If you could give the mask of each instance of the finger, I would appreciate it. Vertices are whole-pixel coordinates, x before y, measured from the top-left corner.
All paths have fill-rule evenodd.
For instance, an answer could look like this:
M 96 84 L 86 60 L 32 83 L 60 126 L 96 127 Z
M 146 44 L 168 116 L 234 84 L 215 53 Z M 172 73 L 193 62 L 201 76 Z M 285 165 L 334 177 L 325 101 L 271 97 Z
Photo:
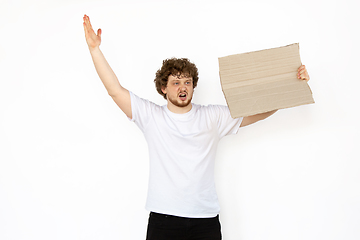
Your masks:
M 310 79 L 308 74 L 306 73 L 300 75 L 300 79 L 308 81 Z
M 92 30 L 92 27 L 89 17 L 85 15 L 84 17 L 84 21 L 86 25 L 88 30 Z
M 300 69 L 298 73 L 300 74 L 303 74 L 307 72 L 306 69 L 302 69 L 301 71 Z
M 101 29 L 98 29 L 97 34 L 100 38 L 101 37 L 102 31 Z
M 297 75 L 298 79 L 307 80 L 309 80 L 309 76 L 306 70 L 305 71 L 299 72 Z
M 307 77 L 302 77 L 301 80 L 308 81 L 309 81 L 309 78 Z
M 84 27 L 85 25 L 87 35 L 85 36 L 92 37 L 94 34 L 95 36 L 95 33 L 88 18 L 88 17 L 85 18 Z
M 84 17 L 83 28 L 84 26 L 85 37 L 87 38 L 89 36 L 89 32 L 90 30 L 88 25 Z
M 85 21 L 83 24 L 85 35 L 86 39 L 88 37 L 88 33 Z
M 87 16 L 85 15 L 83 19 L 85 21 L 83 22 L 85 29 L 86 27 L 87 32 L 89 28 L 89 21 L 87 20 Z
M 91 29 L 92 29 L 92 25 L 90 21 L 89 17 L 87 17 L 87 21 L 88 25 L 90 28 Z
M 303 74 L 302 70 L 299 70 L 297 74 L 298 79 L 301 79 L 301 75 Z
M 306 70 L 306 69 L 305 65 L 303 65 L 298 68 L 298 72 L 301 71 Z

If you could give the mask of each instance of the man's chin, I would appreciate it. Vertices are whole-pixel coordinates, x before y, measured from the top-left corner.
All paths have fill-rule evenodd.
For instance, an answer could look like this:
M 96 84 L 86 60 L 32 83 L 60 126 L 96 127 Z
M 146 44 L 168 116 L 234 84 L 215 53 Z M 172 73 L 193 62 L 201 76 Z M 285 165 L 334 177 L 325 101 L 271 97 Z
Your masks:
M 180 102 L 173 103 L 175 106 L 180 107 L 186 107 L 192 102 L 190 101 L 185 101 L 187 102 L 182 102 L 178 103 Z
M 178 107 L 187 107 L 191 102 L 191 98 L 185 101 L 183 101 L 179 100 L 175 101 L 171 99 L 170 98 L 170 102 L 174 105 Z

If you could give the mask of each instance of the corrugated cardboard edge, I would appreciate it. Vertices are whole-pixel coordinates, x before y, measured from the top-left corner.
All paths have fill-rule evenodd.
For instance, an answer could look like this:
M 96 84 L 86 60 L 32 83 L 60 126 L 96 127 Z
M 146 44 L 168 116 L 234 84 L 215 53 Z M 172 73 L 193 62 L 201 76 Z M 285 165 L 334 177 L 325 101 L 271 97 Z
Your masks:
M 233 116 L 233 113 L 230 111 L 231 116 L 235 119 L 236 118 L 250 116 L 258 114 L 275 110 L 277 110 L 289 108 L 315 103 L 312 93 L 312 91 L 310 87 L 306 81 L 305 83 L 311 94 L 312 101 L 305 102 L 301 104 L 291 105 L 281 108 L 276 108 L 265 111 L 254 112 L 250 114 L 245 115 Z M 240 54 L 246 54 L 255 52 L 259 52 L 263 51 L 277 48 L 286 47 L 293 45 L 298 45 L 298 48 L 300 48 L 299 43 L 292 43 L 294 44 L 290 44 L 283 46 L 273 48 L 265 49 L 254 51 L 249 52 L 241 53 Z M 220 71 L 219 70 L 219 74 L 221 85 L 222 91 L 224 95 L 226 102 L 229 108 L 230 109 L 229 103 L 224 91 L 223 87 L 224 85 L 222 80 L 221 77 Z M 218 58 L 219 65 L 220 67 L 220 59 L 223 58 L 230 56 L 237 55 L 239 54 L 232 54 L 232 55 L 225 56 L 221 57 Z M 301 58 L 300 61 L 301 63 Z

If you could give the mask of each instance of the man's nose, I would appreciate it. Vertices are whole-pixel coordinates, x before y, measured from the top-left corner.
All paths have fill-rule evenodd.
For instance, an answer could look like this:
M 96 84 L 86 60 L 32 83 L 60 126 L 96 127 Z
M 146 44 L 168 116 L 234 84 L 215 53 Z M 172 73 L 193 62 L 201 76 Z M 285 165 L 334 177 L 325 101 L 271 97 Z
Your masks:
M 186 85 L 185 84 L 181 84 L 180 88 L 181 90 L 185 90 L 186 89 Z

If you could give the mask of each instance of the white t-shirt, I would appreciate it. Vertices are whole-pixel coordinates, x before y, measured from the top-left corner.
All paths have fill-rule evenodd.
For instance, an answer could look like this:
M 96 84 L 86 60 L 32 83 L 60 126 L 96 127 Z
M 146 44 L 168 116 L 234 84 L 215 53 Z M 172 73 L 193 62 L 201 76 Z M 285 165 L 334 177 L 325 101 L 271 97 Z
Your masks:
M 210 105 L 206 106 L 192 104 L 192 109 L 184 114 L 177 114 L 170 111 L 166 105 L 160 106 L 141 98 L 130 92 L 132 112 L 132 120 L 142 130 L 148 144 L 150 167 L 148 191 L 146 209 L 153 212 L 178 216 L 203 218 L 216 216 L 220 210 L 214 182 L 214 168 L 217 145 L 220 139 L 229 134 L 236 134 L 243 118 L 233 119 L 227 106 Z

